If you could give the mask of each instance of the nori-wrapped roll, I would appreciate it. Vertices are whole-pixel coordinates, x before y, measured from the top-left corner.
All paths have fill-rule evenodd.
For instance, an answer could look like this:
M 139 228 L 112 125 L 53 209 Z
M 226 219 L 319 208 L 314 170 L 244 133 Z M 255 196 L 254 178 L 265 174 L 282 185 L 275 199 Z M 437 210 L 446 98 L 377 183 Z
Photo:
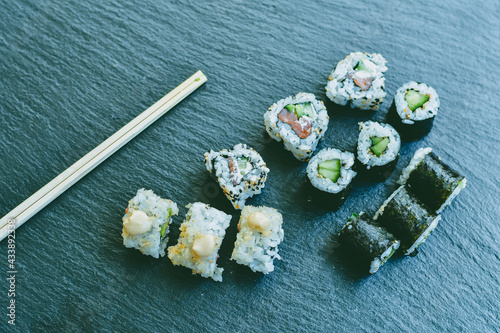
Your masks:
M 376 180 L 388 178 L 394 170 L 398 161 L 400 148 L 401 144 L 400 137 L 396 130 L 391 125 L 370 121 L 359 123 L 359 128 L 360 132 L 358 137 L 356 154 L 357 160 L 360 165 L 360 174 L 371 180 Z
M 405 84 L 398 89 L 396 93 L 392 104 L 387 115 L 387 122 L 391 124 L 400 133 L 402 138 L 408 140 L 416 140 L 428 134 L 432 127 L 434 119 L 438 112 L 440 104 L 439 96 L 433 88 L 424 83 L 420 83 L 411 81 Z
M 359 215 L 355 213 L 349 219 L 347 223 L 342 229 L 339 235 L 339 241 L 344 249 L 350 251 L 358 260 L 361 265 L 365 265 L 369 267 L 369 273 L 373 274 L 388 260 L 399 247 L 400 243 L 395 239 L 393 235 L 371 221 L 362 213 Z
M 309 162 L 306 171 L 312 187 L 312 192 L 313 202 L 318 203 L 322 206 L 326 206 L 333 210 L 337 209 L 342 205 L 349 193 L 352 181 L 357 173 L 353 170 L 354 164 L 354 154 L 349 152 L 345 152 L 332 148 L 324 148 L 315 155 Z
M 405 186 L 400 186 L 384 203 L 377 212 L 374 217 L 378 224 L 385 228 L 401 241 L 401 248 L 405 251 L 404 255 L 414 255 L 418 254 L 417 247 L 425 241 L 428 236 L 436 227 L 441 217 L 438 215 L 430 213 L 426 210 L 419 200 L 410 194 Z
M 398 183 L 405 184 L 410 192 L 428 207 L 429 211 L 436 212 L 437 215 L 454 199 L 465 186 L 467 181 L 465 177 L 461 175 L 442 162 L 441 158 L 432 153 L 432 148 L 422 148 L 417 151 L 407 168 L 404 169 Z

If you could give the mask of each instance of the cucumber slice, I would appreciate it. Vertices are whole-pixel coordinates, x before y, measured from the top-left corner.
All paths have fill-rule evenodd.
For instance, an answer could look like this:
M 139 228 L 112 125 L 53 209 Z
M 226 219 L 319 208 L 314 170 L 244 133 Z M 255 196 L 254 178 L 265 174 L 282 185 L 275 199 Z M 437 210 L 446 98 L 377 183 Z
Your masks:
M 314 106 L 313 108 L 312 103 L 306 103 L 302 104 L 303 108 L 303 111 L 306 116 L 312 117 L 315 113 Z
M 248 166 L 248 158 L 243 157 L 241 158 L 237 158 L 237 162 L 240 173 L 243 176 L 247 174 L 245 173 L 249 172 L 246 170 Z
M 372 69 L 375 65 L 370 61 L 366 59 L 361 59 L 358 63 L 354 69 L 354 70 L 359 71 L 363 71 L 372 72 Z
M 318 168 L 323 169 L 325 169 L 333 171 L 339 171 L 340 169 L 340 159 L 335 159 L 331 160 L 328 160 L 318 164 Z
M 338 179 L 340 175 L 340 170 L 336 171 L 322 168 L 319 168 L 318 171 L 319 174 L 325 178 L 329 179 L 333 182 L 336 182 Z
M 295 112 L 298 118 L 302 117 L 302 116 L 307 114 L 304 112 L 304 108 L 303 105 L 299 104 L 296 104 L 295 107 Z
M 161 225 L 160 234 L 161 238 L 163 238 L 165 236 L 166 230 L 168 226 L 168 223 L 164 223 L 166 224 Z
M 370 148 L 373 153 L 378 157 L 380 157 L 387 147 L 390 141 L 388 138 L 385 138 Z
M 313 116 L 315 112 L 312 103 L 303 103 L 299 104 L 289 104 L 284 107 L 290 112 L 294 112 L 299 120 L 303 115 L 311 117 Z
M 412 89 L 409 89 L 406 93 L 405 99 L 407 103 L 409 108 L 413 111 L 414 111 L 420 107 L 424 104 L 429 100 L 429 96 L 427 95 L 422 94 Z
M 293 104 L 289 104 L 284 107 L 290 112 L 295 112 L 295 107 L 297 107 Z
M 372 144 L 372 145 L 376 145 L 377 144 L 385 138 L 383 137 L 370 137 Z

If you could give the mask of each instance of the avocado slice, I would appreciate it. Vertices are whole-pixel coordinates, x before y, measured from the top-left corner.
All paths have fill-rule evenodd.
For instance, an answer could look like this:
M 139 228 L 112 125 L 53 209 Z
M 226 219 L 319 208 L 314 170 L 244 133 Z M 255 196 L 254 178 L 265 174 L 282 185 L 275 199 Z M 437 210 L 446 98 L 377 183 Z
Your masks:
M 407 103 L 409 108 L 413 111 L 414 111 L 420 107 L 424 104 L 429 100 L 429 96 L 420 93 L 415 90 L 411 89 L 409 89 L 406 93 L 405 99 Z
M 338 179 L 340 175 L 340 170 L 336 171 L 322 168 L 319 168 L 318 171 L 319 174 L 325 178 L 329 179 L 333 182 L 336 182 Z
M 389 138 L 383 138 L 382 140 L 370 148 L 373 153 L 378 157 L 380 157 L 387 147 L 390 141 Z
M 385 138 L 383 137 L 370 137 L 372 144 L 372 145 L 376 145 L 377 144 Z
M 245 176 L 244 175 L 246 174 L 244 170 L 247 168 L 248 158 L 237 158 L 237 161 L 238 167 L 240 170 L 241 175 Z
M 340 164 L 340 159 L 331 159 L 333 160 L 328 160 L 318 164 L 318 168 L 320 169 L 324 169 L 334 171 L 339 171 L 341 163 Z

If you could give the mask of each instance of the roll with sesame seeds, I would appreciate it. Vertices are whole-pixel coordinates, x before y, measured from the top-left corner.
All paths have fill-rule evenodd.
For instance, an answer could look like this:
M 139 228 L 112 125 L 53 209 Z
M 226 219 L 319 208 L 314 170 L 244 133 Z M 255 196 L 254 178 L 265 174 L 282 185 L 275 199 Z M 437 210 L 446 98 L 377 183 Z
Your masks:
M 235 209 L 242 209 L 245 205 L 247 199 L 260 193 L 265 186 L 265 183 L 269 170 L 259 153 L 251 148 L 248 148 L 246 144 L 237 144 L 231 149 L 224 149 L 218 152 L 211 150 L 204 154 L 205 158 L 205 165 L 207 169 L 216 180 L 226 196 L 231 202 Z
M 271 138 L 279 142 L 283 140 L 284 147 L 292 153 L 294 157 L 301 161 L 307 161 L 314 153 L 319 142 L 323 137 L 328 127 L 329 117 L 326 109 L 322 101 L 317 100 L 313 94 L 307 93 L 298 93 L 297 95 L 288 97 L 279 101 L 272 105 L 264 115 L 266 130 Z
M 327 97 L 335 103 L 341 105 L 345 105 L 350 104 L 351 108 L 358 108 L 364 110 L 370 110 L 374 111 L 378 110 L 380 105 L 386 95 L 384 72 L 387 71 L 386 60 L 379 54 L 371 54 L 360 52 L 355 52 L 350 54 L 344 59 L 342 59 L 331 73 L 325 88 Z
M 434 119 L 438 112 L 440 105 L 439 96 L 433 88 L 424 83 L 420 83 L 411 81 L 403 85 L 397 90 L 392 104 L 388 112 L 387 121 L 400 133 L 402 138 L 408 140 L 415 140 L 420 138 L 429 133 L 432 127 Z

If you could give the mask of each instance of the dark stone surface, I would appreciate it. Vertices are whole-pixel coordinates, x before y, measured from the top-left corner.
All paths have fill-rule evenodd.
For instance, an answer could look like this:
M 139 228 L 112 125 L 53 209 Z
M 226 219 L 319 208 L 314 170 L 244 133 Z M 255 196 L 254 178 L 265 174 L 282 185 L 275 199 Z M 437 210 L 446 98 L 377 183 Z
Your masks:
M 16 329 L 23 332 L 80 331 L 150 332 L 155 331 L 189 332 L 202 331 L 252 332 L 305 331 L 405 331 L 409 332 L 468 331 L 491 332 L 499 329 L 500 204 L 499 111 L 497 106 L 500 44 L 499 4 L 495 1 L 466 2 L 454 0 L 427 3 L 391 1 L 352 2 L 348 1 L 262 1 L 164 2 L 150 1 L 0 1 L 0 213 L 1 217 L 200 68 L 209 79 L 206 84 L 26 223 L 16 232 Z M 421 140 L 404 144 L 395 173 L 383 183 L 356 182 L 346 203 L 334 213 L 311 206 L 303 192 L 306 183 L 305 166 L 265 135 L 262 115 L 273 102 L 300 91 L 309 91 L 325 101 L 324 84 L 334 65 L 348 53 L 357 50 L 382 53 L 388 61 L 387 84 L 388 97 L 376 115 L 326 104 L 332 120 L 322 145 L 355 151 L 358 121 L 384 119 L 397 87 L 410 80 L 426 82 L 437 90 L 443 103 L 430 134 Z M 396 177 L 418 148 L 430 145 L 445 162 L 468 177 L 468 188 L 442 213 L 443 220 L 416 257 L 393 259 L 370 278 L 358 275 L 336 256 L 336 235 L 352 212 L 374 212 L 396 187 Z M 234 215 L 220 254 L 219 264 L 225 268 L 223 284 L 191 275 L 189 270 L 173 266 L 167 258 L 156 260 L 121 246 L 121 218 L 128 201 L 141 186 L 179 203 L 181 217 L 187 203 L 201 200 Z M 270 276 L 259 276 L 229 260 L 239 215 L 224 198 L 211 196 L 212 185 L 202 161 L 204 151 L 229 147 L 242 141 L 260 152 L 271 170 L 265 190 L 249 204 L 277 207 L 284 215 L 285 240 L 279 250 L 283 258 Z M 7 323 L 7 242 L 0 243 L 2 305 L 0 331 L 13 330 Z M 181 218 L 175 219 L 169 245 L 175 243 Z

